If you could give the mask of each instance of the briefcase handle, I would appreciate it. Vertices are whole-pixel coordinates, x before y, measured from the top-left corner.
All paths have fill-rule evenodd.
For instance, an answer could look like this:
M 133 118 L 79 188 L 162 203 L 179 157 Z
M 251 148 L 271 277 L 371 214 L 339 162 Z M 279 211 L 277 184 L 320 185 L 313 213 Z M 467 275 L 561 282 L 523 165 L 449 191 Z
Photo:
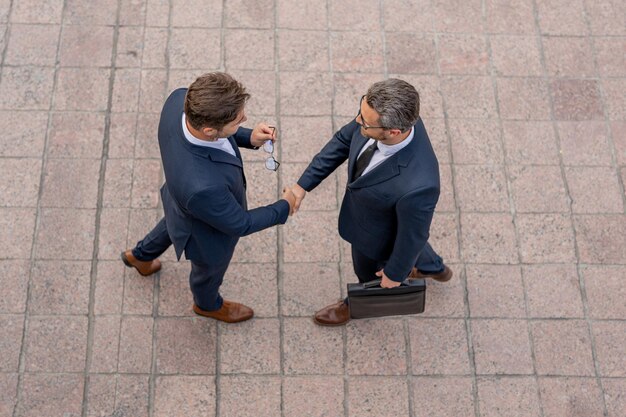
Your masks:
M 382 281 L 381 279 L 377 279 L 377 280 L 370 281 L 365 283 L 363 283 L 363 288 L 371 288 L 373 287 L 380 286 L 380 285 Z M 401 285 L 407 286 L 409 285 L 408 278 L 401 282 Z

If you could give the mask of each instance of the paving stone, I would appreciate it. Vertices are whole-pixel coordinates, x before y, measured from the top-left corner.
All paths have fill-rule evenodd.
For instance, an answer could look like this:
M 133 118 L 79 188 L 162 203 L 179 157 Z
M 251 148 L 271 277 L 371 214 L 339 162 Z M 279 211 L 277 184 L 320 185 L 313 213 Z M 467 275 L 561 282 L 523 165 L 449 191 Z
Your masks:
M 0 252 L 4 259 L 29 259 L 33 242 L 33 235 L 35 227 L 36 213 L 35 209 L 11 208 L 0 208 L 0 230 L 4 230 L 0 237 Z
M 46 316 L 29 317 L 24 341 L 26 350 L 25 363 L 25 369 L 30 372 L 84 372 L 87 345 L 87 334 L 88 326 L 87 317 L 71 316 L 60 317 Z
M 77 416 L 81 414 L 84 385 L 84 376 L 81 374 L 50 374 L 26 373 L 23 378 L 20 396 L 14 415 L 21 417 L 33 417 L 45 415 L 51 416 L 54 415 Z
M 419 34 L 398 32 L 396 33 L 392 32 L 385 35 L 385 47 L 388 70 L 394 73 L 411 74 L 411 73 L 426 74 L 433 74 L 437 73 L 437 53 L 434 36 L 429 34 Z M 440 62 L 441 71 L 447 73 L 455 73 L 452 71 L 445 71 L 449 67 Z M 419 54 L 414 53 L 416 48 L 421 51 Z M 334 69 L 335 61 L 333 61 L 333 71 Z
M 2 373 L 0 376 L 0 413 L 7 416 L 12 415 L 17 399 L 18 373 Z
M 230 69 L 244 69 L 273 70 L 275 65 L 275 58 L 274 54 L 275 46 L 275 36 L 272 30 L 228 29 L 224 34 L 225 66 Z
M 618 417 L 626 412 L 626 396 L 622 393 L 626 392 L 626 379 L 602 379 L 602 386 L 604 390 L 604 396 L 607 409 L 610 417 Z
M 30 271 L 30 263 L 26 260 L 0 260 L 0 313 L 21 313 L 25 312 Z
M 623 197 L 615 170 L 609 167 L 567 167 L 565 170 L 565 177 L 568 183 L 569 192 L 572 199 L 572 213 L 622 213 L 624 209 L 623 201 Z M 602 187 L 598 187 L 597 184 L 602 184 Z
M 564 213 L 569 211 L 569 199 L 565 187 L 560 167 L 556 166 L 521 166 L 509 166 L 509 178 L 514 202 L 517 212 L 522 213 L 544 213 L 557 212 Z M 537 178 L 541 178 L 542 186 L 537 188 Z
M 288 375 L 339 375 L 343 374 L 344 364 L 343 330 L 319 326 L 310 319 L 306 318 L 288 318 L 283 321 L 283 356 L 284 372 Z M 368 366 L 364 364 L 360 369 L 364 369 Z
M 500 35 L 489 37 L 489 42 L 491 50 L 494 68 L 497 75 L 504 76 L 542 76 L 541 56 L 536 36 L 520 36 Z M 530 4 L 530 2 L 519 2 L 514 5 L 506 4 L 513 9 L 516 5 L 525 4 Z M 500 2 L 500 7 L 504 10 L 504 2 Z
M 557 125 L 563 163 L 565 166 L 594 165 L 611 166 L 611 161 L 610 148 L 608 144 L 608 138 L 605 122 L 586 121 L 584 122 L 559 122 Z M 582 155 L 580 151 L 582 145 L 589 151 Z
M 530 323 L 534 348 L 536 370 L 539 375 L 555 375 L 588 376 L 594 375 L 594 368 L 592 355 L 591 342 L 588 325 L 583 321 L 552 321 L 534 321 Z
M 325 32 L 317 31 L 301 31 L 281 30 L 278 34 L 278 60 L 280 71 L 327 71 L 329 68 L 329 57 L 328 50 L 329 40 L 328 36 Z M 301 6 L 307 7 L 308 2 Z
M 281 304 L 282 313 L 287 316 L 312 316 L 316 311 L 329 304 L 339 297 L 341 287 L 339 271 L 336 265 L 332 264 L 318 263 L 314 264 L 284 263 L 282 273 Z
M 161 374 L 184 374 L 189 375 L 200 374 L 204 375 L 215 373 L 216 343 L 216 324 L 214 320 L 195 318 L 162 318 L 157 321 L 156 330 L 156 371 Z
M 541 79 L 537 78 L 497 78 L 497 84 L 500 112 L 502 119 L 526 120 L 550 120 L 550 109 L 548 85 Z
M 220 324 L 220 372 L 227 374 L 276 374 L 280 372 L 280 325 L 278 319 L 256 319 L 234 325 Z
M 574 216 L 574 227 L 576 231 L 580 262 L 595 263 L 622 264 L 626 262 L 625 252 L 626 244 L 626 224 L 622 215 L 589 215 L 583 216 Z
M 605 322 L 596 322 L 592 323 L 592 332 L 596 347 L 596 351 L 599 373 L 602 377 L 626 377 L 626 350 L 624 346 L 625 338 L 624 336 L 626 327 L 623 321 L 607 321 Z
M 91 261 L 77 261 L 73 262 L 63 261 L 37 261 L 32 269 L 31 286 L 31 293 L 29 303 L 29 314 L 88 314 L 91 265 Z
M 370 72 L 379 73 L 383 71 L 384 67 L 383 44 L 382 38 L 379 33 L 373 32 L 331 32 L 330 39 L 330 46 L 333 71 L 340 72 Z
M 51 101 L 54 78 L 54 69 L 45 67 L 3 67 L 0 85 L 0 109 L 23 110 L 48 110 Z
M 507 265 L 467 265 L 466 272 L 467 288 L 470 313 L 471 317 L 496 317 L 525 318 L 524 288 L 521 273 L 519 266 Z
M 493 165 L 457 165 L 454 174 L 459 207 L 463 212 L 505 212 L 509 211 L 509 200 L 507 190 L 506 178 L 503 166 Z
M 479 378 L 477 381 L 478 401 L 481 412 L 485 417 L 494 417 L 504 415 L 515 417 L 537 417 L 541 416 L 541 412 L 539 404 L 539 390 L 535 379 L 528 377 L 494 377 L 490 378 Z
M 279 28 L 285 28 L 303 30 L 325 30 L 327 27 L 328 14 L 327 9 L 327 3 L 323 0 L 294 1 L 292 0 L 278 0 L 276 4 L 277 23 Z
M 530 374 L 534 373 L 531 355 L 531 349 L 526 322 L 522 320 L 504 320 L 492 319 L 471 320 L 472 341 L 474 349 L 476 374 Z
M 0 171 L 9 174 L 0 179 L 0 200 L 5 207 L 36 207 L 39 191 L 39 185 L 41 177 L 41 172 L 42 162 L 40 159 L 6 158 L 0 159 Z
M 405 340 L 403 320 L 397 318 L 384 319 L 356 320 L 349 323 L 346 329 L 347 336 L 346 341 L 347 360 L 346 367 L 348 374 L 353 375 L 403 375 L 407 374 L 406 354 L 407 348 Z
M 487 0 L 485 3 L 485 15 L 486 31 L 492 33 L 520 34 L 535 35 L 535 22 L 533 2 L 529 0 L 518 1 L 513 4 L 505 0 Z
M 22 338 L 24 326 L 24 315 L 6 315 L 2 314 L 0 317 L 0 330 L 3 336 L 0 345 L 0 351 L 4 352 L 0 360 L 0 372 L 19 372 L 19 367 L 20 353 L 22 345 Z
M 208 28 L 219 28 L 221 25 L 221 17 L 223 13 L 223 3 L 218 0 L 212 0 L 208 1 L 202 0 L 183 1 L 179 0 L 175 0 L 172 4 L 172 14 L 171 18 L 172 26 L 177 27 L 201 26 Z
M 275 417 L 281 413 L 281 381 L 279 377 L 273 376 L 223 376 L 220 380 L 220 412 L 223 417 Z
M 199 376 L 173 375 L 171 376 L 159 376 L 156 381 L 156 385 L 154 397 L 154 416 L 163 417 L 180 414 L 207 417 L 215 415 L 216 405 L 216 394 L 215 381 L 213 377 Z
M 81 67 L 107 67 L 111 66 L 111 53 L 113 45 L 114 32 L 114 28 L 110 26 L 76 25 L 69 25 L 64 27 L 61 37 L 59 55 L 60 66 Z
M 529 317 L 542 318 L 582 318 L 584 314 L 578 275 L 574 265 L 547 265 L 528 265 L 522 267 L 527 297 Z
M 621 282 L 626 273 L 626 267 L 620 266 L 587 265 L 581 268 L 581 274 L 583 278 L 587 300 L 587 304 L 589 316 L 595 319 L 621 319 L 626 316 L 626 305 L 623 301 L 626 297 L 625 290 Z
M 325 376 L 321 377 L 314 376 L 310 377 L 287 377 L 283 379 L 283 399 L 284 415 L 287 417 L 343 415 L 344 389 L 344 382 L 342 377 Z M 315 397 L 315 401 L 310 400 Z
M 468 416 L 474 414 L 474 398 L 471 378 L 467 377 L 415 377 L 411 379 L 413 395 L 413 399 L 420 399 L 413 402 L 413 411 L 417 416 L 421 413 L 427 412 L 432 415 L 443 416 Z
M 468 352 L 468 342 L 465 321 L 461 319 L 421 319 L 417 318 L 409 320 L 409 328 L 413 375 L 465 375 L 470 373 L 470 366 Z
M 4 60 L 5 64 L 17 65 L 54 66 L 57 52 L 57 46 L 60 30 L 60 25 L 33 25 L 15 24 L 11 26 L 10 37 L 8 44 L 6 55 Z
M 149 378 L 145 375 L 89 375 L 87 400 L 88 404 L 87 416 L 93 417 L 101 415 L 123 415 L 127 414 L 139 417 L 148 417 L 149 385 Z
M 445 34 L 438 37 L 439 63 L 439 67 L 441 74 L 487 74 L 489 61 L 487 50 L 487 44 L 484 36 L 478 35 L 467 35 Z
M 571 2 L 564 0 L 551 1 L 545 0 L 541 0 L 537 2 L 537 11 L 539 27 L 542 34 L 559 35 L 588 35 L 588 29 L 585 20 L 585 14 L 583 0 L 578 0 Z
M 590 415 L 603 415 L 602 395 L 601 391 L 595 378 L 556 378 L 547 377 L 543 378 L 539 378 L 540 396 L 544 417 L 564 417 L 570 415 L 574 412 L 582 413 Z
M 561 262 L 573 262 L 575 259 L 574 238 L 571 218 L 565 214 L 519 214 L 517 217 L 517 227 L 520 238 L 520 252 L 522 261 L 530 263 Z
M 351 377 L 348 381 L 348 402 L 349 416 L 353 417 L 396 416 L 409 414 L 408 388 L 406 378 L 378 377 Z M 371 399 L 377 398 L 376 402 Z

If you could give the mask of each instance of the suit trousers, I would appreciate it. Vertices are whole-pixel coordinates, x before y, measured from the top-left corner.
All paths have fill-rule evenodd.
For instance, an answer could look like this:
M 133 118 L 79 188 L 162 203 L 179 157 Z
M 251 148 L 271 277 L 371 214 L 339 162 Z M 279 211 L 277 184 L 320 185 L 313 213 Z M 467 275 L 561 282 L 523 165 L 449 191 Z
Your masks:
M 191 260 L 191 270 L 189 278 L 190 286 L 193 296 L 195 304 L 203 310 L 208 311 L 219 310 L 222 306 L 223 300 L 219 292 L 219 288 L 222 284 L 224 275 L 229 265 L 229 261 L 222 265 L 209 265 Z M 171 240 L 168 233 L 165 218 L 162 218 L 152 230 L 140 241 L 132 251 L 134 257 L 141 261 L 150 261 L 156 259 L 168 249 L 172 244 Z
M 368 282 L 373 280 L 380 279 L 374 274 L 384 268 L 386 261 L 376 260 L 370 258 L 366 256 L 352 246 L 352 255 L 354 271 L 361 283 Z M 424 273 L 435 273 L 442 272 L 444 268 L 443 260 L 427 242 L 418 257 L 415 266 L 418 270 Z

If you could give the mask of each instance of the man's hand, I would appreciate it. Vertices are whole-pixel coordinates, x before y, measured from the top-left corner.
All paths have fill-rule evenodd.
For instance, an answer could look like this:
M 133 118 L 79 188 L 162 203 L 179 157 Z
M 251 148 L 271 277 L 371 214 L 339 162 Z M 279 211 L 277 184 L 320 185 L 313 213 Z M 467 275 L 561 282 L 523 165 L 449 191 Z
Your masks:
M 291 216 L 295 213 L 296 197 L 292 191 L 289 187 L 285 187 L 284 186 L 283 191 L 282 199 L 286 200 L 289 204 L 290 208 L 290 212 L 289 215 Z
M 381 282 L 380 286 L 383 288 L 391 288 L 396 287 L 401 285 L 401 282 L 398 282 L 394 281 L 387 277 L 383 270 L 379 270 L 381 271 L 376 272 L 376 276 L 381 277 Z
M 268 125 L 264 123 L 258 123 L 254 128 L 251 134 L 251 142 L 252 146 L 257 147 L 263 146 L 264 143 L 268 140 L 276 141 L 275 128 Z
M 302 187 L 297 184 L 294 184 L 291 189 L 296 199 L 294 211 L 295 214 L 299 209 L 302 201 L 305 197 L 307 192 Z

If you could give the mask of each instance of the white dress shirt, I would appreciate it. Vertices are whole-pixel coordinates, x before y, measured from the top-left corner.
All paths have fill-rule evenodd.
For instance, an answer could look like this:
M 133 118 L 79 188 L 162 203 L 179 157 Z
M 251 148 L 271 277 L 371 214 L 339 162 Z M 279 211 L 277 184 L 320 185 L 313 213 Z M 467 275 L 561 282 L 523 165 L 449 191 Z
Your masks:
M 189 142 L 195 145 L 200 146 L 214 148 L 228 153 L 236 157 L 235 151 L 230 142 L 227 138 L 219 138 L 214 141 L 207 141 L 199 139 L 192 135 L 188 128 L 186 124 L 186 116 L 183 112 L 182 119 L 182 126 L 185 137 Z
M 380 142 L 378 142 L 377 150 L 374 154 L 369 164 L 364 171 L 362 175 L 366 174 L 381 163 L 408 145 L 413 140 L 414 134 L 414 127 L 412 127 L 410 132 L 406 139 L 399 143 L 394 145 L 386 145 Z M 375 139 L 370 139 L 363 147 L 359 153 L 357 159 L 370 145 L 374 143 Z

